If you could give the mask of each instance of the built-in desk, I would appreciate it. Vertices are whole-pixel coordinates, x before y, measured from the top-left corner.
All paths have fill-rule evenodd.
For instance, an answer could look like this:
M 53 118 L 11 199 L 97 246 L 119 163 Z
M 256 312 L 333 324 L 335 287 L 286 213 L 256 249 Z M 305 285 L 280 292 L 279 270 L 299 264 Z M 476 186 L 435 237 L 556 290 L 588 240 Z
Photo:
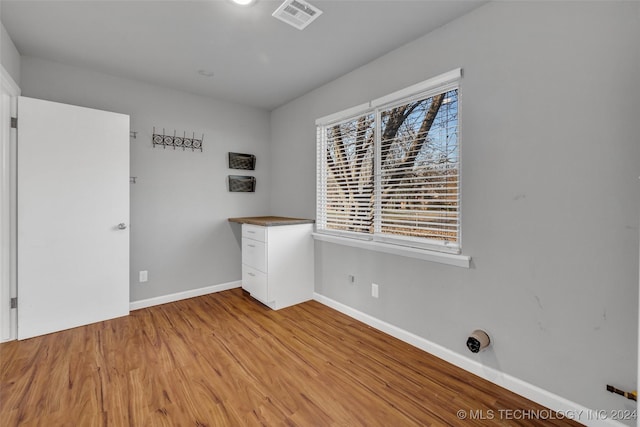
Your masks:
M 289 217 L 273 216 L 258 216 L 254 217 L 247 217 L 231 218 L 227 219 L 231 222 L 234 222 L 242 224 L 248 224 L 267 227 L 276 226 L 288 225 L 309 224 L 313 224 L 315 221 L 311 219 L 291 218 Z
M 312 299 L 314 290 L 314 245 L 312 237 L 314 220 L 307 219 L 268 216 L 229 218 L 229 221 L 242 224 L 242 287 L 254 298 L 273 309 L 279 309 Z

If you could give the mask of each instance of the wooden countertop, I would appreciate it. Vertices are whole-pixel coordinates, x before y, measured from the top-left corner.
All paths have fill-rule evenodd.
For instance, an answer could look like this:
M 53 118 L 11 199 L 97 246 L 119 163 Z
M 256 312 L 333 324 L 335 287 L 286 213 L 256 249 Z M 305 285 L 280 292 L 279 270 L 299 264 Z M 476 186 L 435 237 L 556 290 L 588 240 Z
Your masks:
M 243 224 L 249 224 L 268 227 L 273 226 L 292 225 L 299 224 L 314 223 L 315 221 L 311 219 L 292 218 L 288 217 L 272 216 L 258 216 L 254 217 L 250 217 L 228 218 L 228 221 Z

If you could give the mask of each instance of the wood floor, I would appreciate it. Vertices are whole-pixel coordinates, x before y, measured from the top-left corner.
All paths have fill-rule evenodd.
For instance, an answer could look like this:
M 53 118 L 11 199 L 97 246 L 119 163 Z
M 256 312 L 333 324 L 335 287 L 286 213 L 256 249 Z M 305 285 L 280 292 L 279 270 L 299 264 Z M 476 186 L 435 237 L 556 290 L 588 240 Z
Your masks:
M 556 417 L 535 404 L 333 310 L 313 301 L 278 311 L 266 308 L 237 289 L 132 312 L 130 316 L 31 339 L 0 344 L 0 423 L 5 426 L 386 426 L 525 425 L 530 426 L 579 425 Z

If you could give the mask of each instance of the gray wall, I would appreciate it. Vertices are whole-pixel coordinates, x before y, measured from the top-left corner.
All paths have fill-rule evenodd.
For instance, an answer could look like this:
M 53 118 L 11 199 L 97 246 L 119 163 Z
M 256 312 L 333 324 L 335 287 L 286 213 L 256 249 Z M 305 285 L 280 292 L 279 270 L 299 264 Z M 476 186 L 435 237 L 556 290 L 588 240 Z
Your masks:
M 461 66 L 465 70 L 461 85 L 462 133 L 462 252 L 473 257 L 470 270 L 316 241 L 316 292 L 528 382 L 593 409 L 636 408 L 632 403 L 605 391 L 606 383 L 636 390 L 640 136 L 640 2 L 496 2 L 484 6 L 419 39 L 272 112 L 271 121 L 272 213 L 313 217 L 315 208 L 315 119 L 358 104 Z M 485 328 L 494 338 L 492 349 L 472 356 L 465 348 L 466 335 L 476 328 Z M 370 282 L 380 284 L 380 299 L 370 298 Z M 356 285 L 349 285 L 347 275 L 356 275 Z
M 228 217 L 260 214 L 268 211 L 269 181 L 269 115 L 267 111 L 237 105 L 64 65 L 31 57 L 22 57 L 22 92 L 26 96 L 129 114 L 131 118 L 131 128 L 138 132 L 137 139 L 131 139 L 131 174 L 139 179 L 131 187 L 131 301 L 240 280 L 241 274 L 239 228 L 226 222 Z M 238 173 L 227 168 L 228 151 L 248 152 L 257 155 L 257 193 L 228 193 L 225 176 Z M 205 134 L 203 153 L 152 147 L 151 136 L 154 125 L 160 133 L 163 127 L 169 132 Z M 138 284 L 139 270 L 149 270 L 149 283 Z
M 20 85 L 20 66 L 21 60 L 20 55 L 2 23 L 0 23 L 0 62 L 5 69 L 13 79 L 18 86 Z

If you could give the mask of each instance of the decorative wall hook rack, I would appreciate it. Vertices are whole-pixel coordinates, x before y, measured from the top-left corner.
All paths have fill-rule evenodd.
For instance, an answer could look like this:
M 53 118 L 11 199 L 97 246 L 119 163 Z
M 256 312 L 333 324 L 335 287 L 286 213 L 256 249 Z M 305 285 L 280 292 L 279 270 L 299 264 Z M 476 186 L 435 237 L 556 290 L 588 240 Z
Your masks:
M 173 136 L 165 134 L 165 129 L 163 128 L 162 134 L 157 134 L 154 126 L 153 130 L 152 141 L 154 147 L 158 145 L 164 148 L 170 147 L 174 149 L 178 148 L 182 148 L 182 150 L 189 149 L 192 151 L 198 150 L 202 152 L 203 150 L 203 145 L 204 133 L 201 139 L 196 139 L 194 131 L 191 138 L 186 136 L 186 132 L 184 132 L 182 137 L 176 135 L 176 131 L 174 130 Z
M 130 138 L 136 139 L 137 137 L 137 133 L 139 132 L 130 130 Z

